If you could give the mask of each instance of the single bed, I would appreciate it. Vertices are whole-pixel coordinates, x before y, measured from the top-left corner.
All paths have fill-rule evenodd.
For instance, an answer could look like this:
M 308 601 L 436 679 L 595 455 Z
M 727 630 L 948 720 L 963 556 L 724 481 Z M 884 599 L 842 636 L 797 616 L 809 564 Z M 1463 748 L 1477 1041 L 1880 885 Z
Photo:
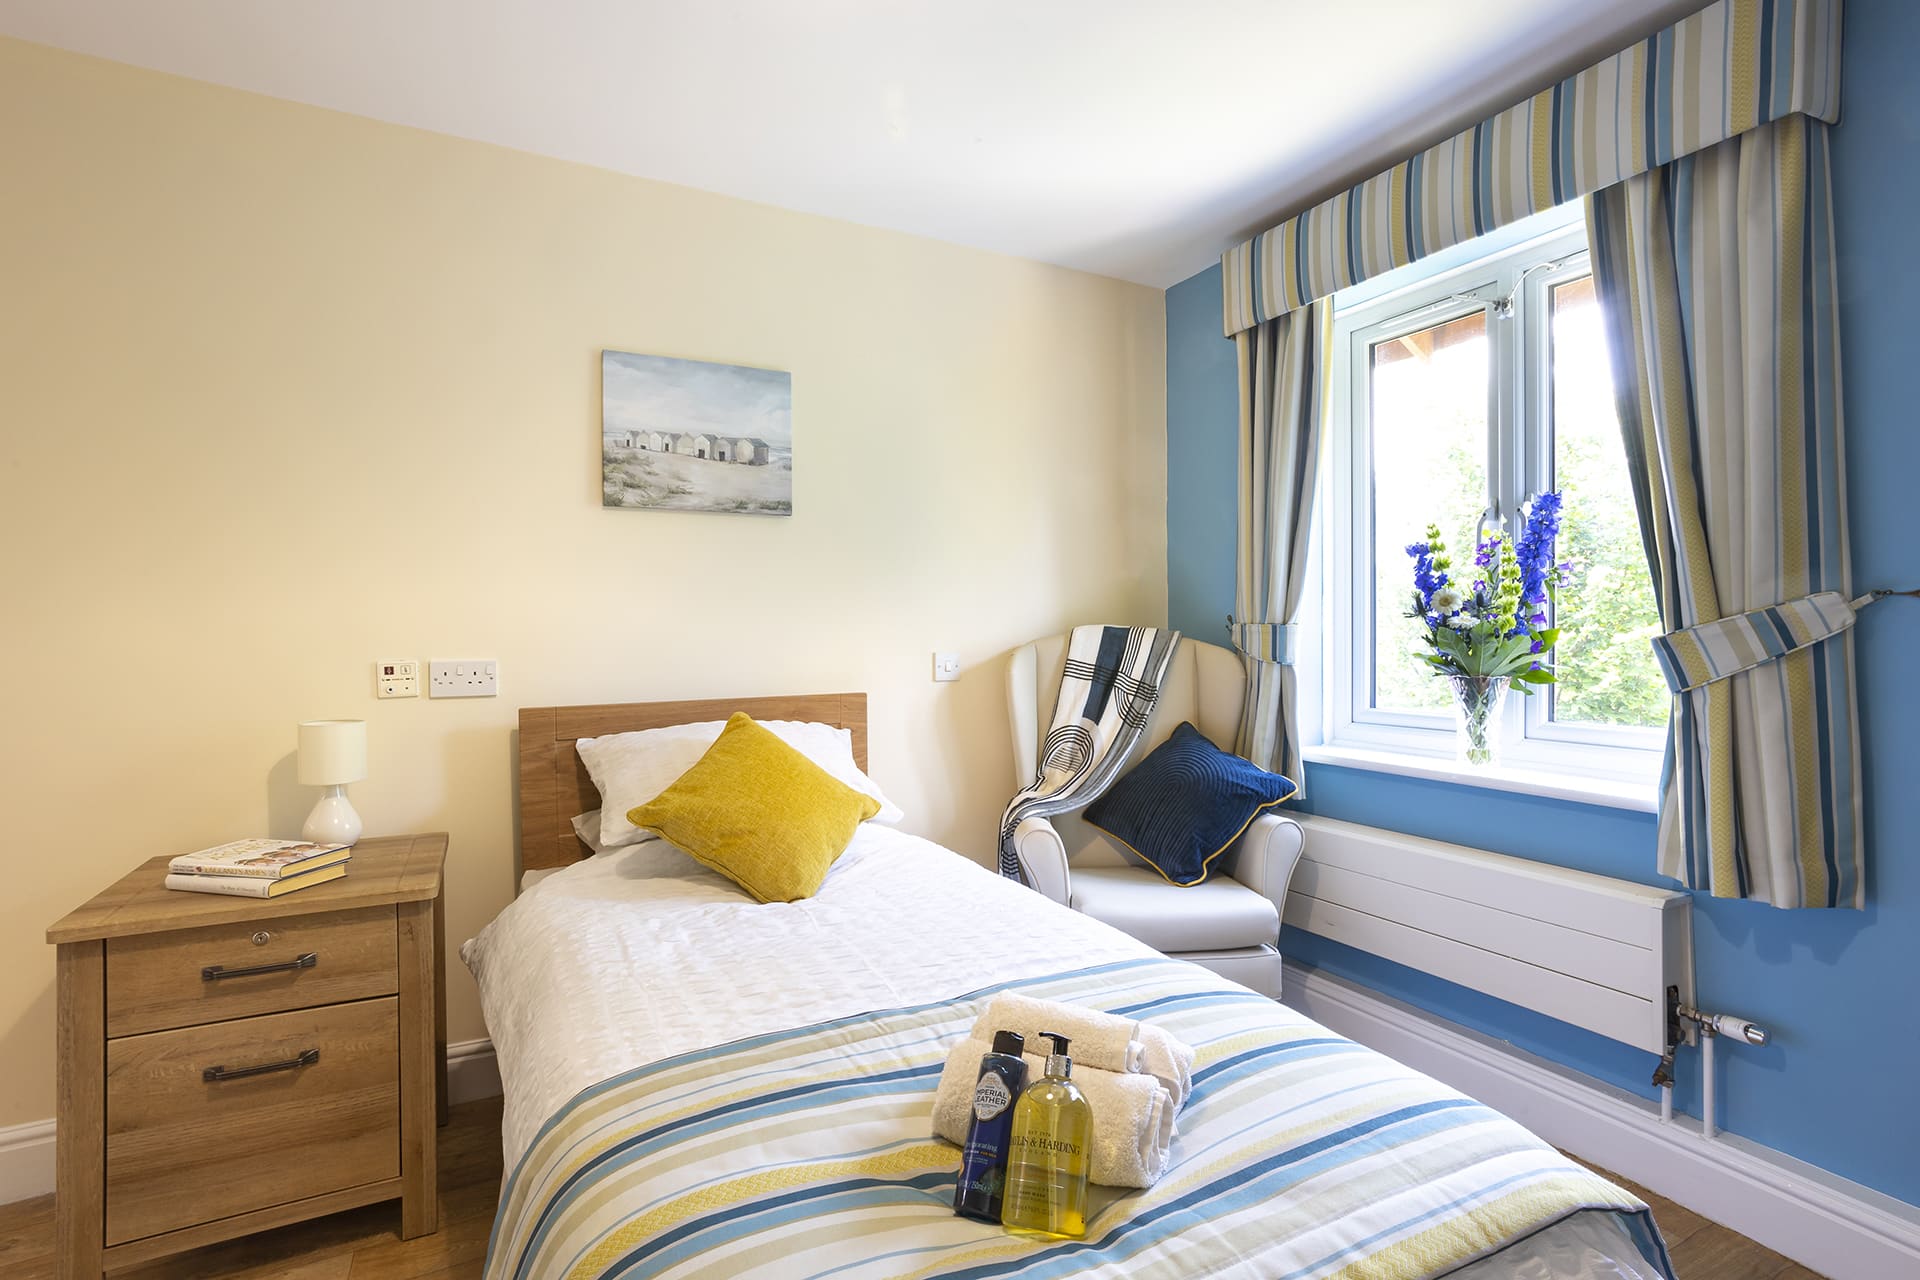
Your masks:
M 865 823 L 812 899 L 763 905 L 661 840 L 592 855 L 570 824 L 599 800 L 572 746 L 575 738 L 748 714 L 846 727 L 865 768 L 865 695 L 839 694 L 790 698 L 523 710 L 519 748 L 523 871 L 545 874 L 461 950 L 478 981 L 503 1080 L 506 1175 L 486 1268 L 490 1278 L 1028 1276 L 1459 1277 L 1486 1280 L 1671 1280 L 1667 1256 L 1646 1206 L 1487 1108 L 1201 968 L 1166 958 L 926 840 Z M 929 1136 L 933 1094 L 946 1053 L 1001 988 L 1154 1021 L 1196 1048 L 1194 1081 L 1166 1176 L 1145 1192 L 1094 1187 L 1086 1241 L 1037 1242 L 950 1214 L 958 1150 Z

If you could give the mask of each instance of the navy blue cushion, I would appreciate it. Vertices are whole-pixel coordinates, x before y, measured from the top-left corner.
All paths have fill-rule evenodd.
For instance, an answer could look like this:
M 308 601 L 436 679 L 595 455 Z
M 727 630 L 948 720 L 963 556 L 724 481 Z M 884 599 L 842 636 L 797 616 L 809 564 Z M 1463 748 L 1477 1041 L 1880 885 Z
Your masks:
M 1174 885 L 1189 886 L 1205 881 L 1214 862 L 1260 813 L 1294 796 L 1298 786 L 1285 777 L 1261 769 L 1241 757 L 1220 750 L 1190 723 L 1182 722 L 1170 737 L 1084 810 L 1085 820 L 1127 847 Z

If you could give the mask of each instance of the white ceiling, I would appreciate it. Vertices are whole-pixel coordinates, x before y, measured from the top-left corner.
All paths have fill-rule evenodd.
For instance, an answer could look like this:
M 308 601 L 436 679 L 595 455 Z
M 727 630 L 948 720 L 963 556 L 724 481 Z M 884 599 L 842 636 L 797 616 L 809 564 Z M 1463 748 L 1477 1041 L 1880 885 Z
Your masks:
M 1228 243 L 1702 4 L 1701 0 L 784 0 L 0 0 L 0 33 L 251 91 L 708 190 L 1161 286 L 1207 266 Z

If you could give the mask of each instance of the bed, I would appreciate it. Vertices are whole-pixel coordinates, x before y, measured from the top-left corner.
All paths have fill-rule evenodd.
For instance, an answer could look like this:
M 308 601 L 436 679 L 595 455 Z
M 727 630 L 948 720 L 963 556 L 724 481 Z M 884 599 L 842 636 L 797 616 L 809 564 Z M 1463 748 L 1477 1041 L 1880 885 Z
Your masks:
M 478 982 L 503 1081 L 505 1177 L 486 1264 L 489 1280 L 561 1277 L 973 1277 L 1006 1276 L 1461 1277 L 1474 1280 L 1671 1280 L 1671 1267 L 1647 1206 L 1483 1106 L 1201 968 L 1167 958 L 929 841 L 867 822 L 813 898 L 762 905 L 661 840 L 594 854 L 576 838 L 570 820 L 599 802 L 572 743 L 580 737 L 749 714 L 843 726 L 866 767 L 864 694 L 785 698 L 526 709 L 519 734 L 523 893 L 461 951 Z M 933 1093 L 946 1054 L 1002 988 L 1117 1012 L 1161 1025 L 1196 1049 L 1192 1095 L 1179 1115 L 1171 1168 L 1151 1190 L 1094 1187 L 1085 1241 L 1036 1241 L 950 1214 L 958 1150 L 929 1135 Z

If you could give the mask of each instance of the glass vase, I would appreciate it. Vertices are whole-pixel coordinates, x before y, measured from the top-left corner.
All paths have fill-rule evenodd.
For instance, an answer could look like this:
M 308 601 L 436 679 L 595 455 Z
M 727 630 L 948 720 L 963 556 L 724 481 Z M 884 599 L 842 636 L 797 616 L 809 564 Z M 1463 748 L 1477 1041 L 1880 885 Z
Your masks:
M 1447 675 L 1453 693 L 1460 758 L 1474 767 L 1489 767 L 1497 761 L 1502 711 L 1509 684 L 1508 678 Z

